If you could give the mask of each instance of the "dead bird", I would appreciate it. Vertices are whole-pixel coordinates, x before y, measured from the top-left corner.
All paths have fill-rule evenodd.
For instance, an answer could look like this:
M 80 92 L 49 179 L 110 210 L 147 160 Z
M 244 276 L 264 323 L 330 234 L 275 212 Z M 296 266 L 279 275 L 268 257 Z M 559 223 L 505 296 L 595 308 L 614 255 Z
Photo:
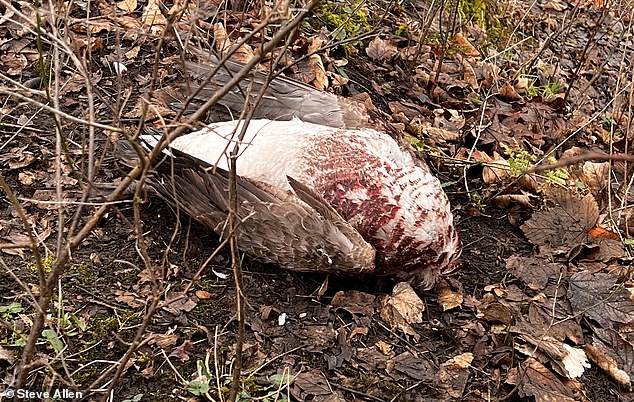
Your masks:
M 242 221 L 237 230 L 239 245 L 244 252 L 259 260 L 297 271 L 317 271 L 347 273 L 371 273 L 411 280 L 417 288 L 428 289 L 434 285 L 439 276 L 455 269 L 459 246 L 448 199 L 439 182 L 423 161 L 417 160 L 387 133 L 371 128 L 371 119 L 358 114 L 359 108 L 352 103 L 349 110 L 346 101 L 287 79 L 274 79 L 267 90 L 259 117 L 249 122 L 237 162 L 239 209 L 238 216 Z M 211 124 L 203 129 L 177 138 L 170 145 L 167 158 L 158 166 L 151 184 L 161 196 L 221 235 L 226 235 L 226 218 L 229 210 L 228 189 L 228 153 L 233 147 L 233 135 L 246 122 L 226 121 Z M 241 106 L 244 92 L 235 92 L 223 104 L 226 108 Z M 145 135 L 140 140 L 149 147 L 159 139 L 154 135 Z M 204 77 L 199 68 L 195 74 Z M 227 81 L 220 76 L 219 83 Z

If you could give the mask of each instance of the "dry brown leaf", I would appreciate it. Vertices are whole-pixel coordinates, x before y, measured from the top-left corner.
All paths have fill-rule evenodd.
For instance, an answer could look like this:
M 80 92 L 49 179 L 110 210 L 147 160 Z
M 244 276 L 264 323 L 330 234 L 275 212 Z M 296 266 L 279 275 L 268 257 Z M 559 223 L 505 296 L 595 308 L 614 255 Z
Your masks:
M 217 294 L 208 292 L 203 290 L 199 290 L 195 292 L 196 297 L 197 297 L 202 300 L 211 299 L 213 299 L 217 297 Z
M 8 363 L 9 365 L 13 365 L 15 359 L 13 355 L 13 352 L 4 348 L 0 346 L 0 361 L 4 361 Z
M 8 160 L 9 170 L 20 169 L 28 166 L 38 159 L 32 153 L 27 151 L 25 153 L 24 150 L 28 147 L 18 147 L 20 148 L 15 148 L 3 156 L 3 159 Z
M 493 158 L 483 151 L 475 150 L 471 154 L 471 160 L 484 164 L 482 175 L 483 182 L 488 185 L 507 182 L 513 178 L 513 175 L 510 169 L 508 161 L 496 152 L 493 153 Z M 468 151 L 466 150 L 462 153 L 462 157 L 468 156 Z
M 506 326 L 510 325 L 513 322 L 514 316 L 512 309 L 509 306 L 497 301 L 489 303 L 483 305 L 478 309 L 480 313 L 480 317 L 484 320 L 490 323 L 500 323 Z
M 432 363 L 427 359 L 415 355 L 411 352 L 404 352 L 387 361 L 387 370 L 389 375 L 396 380 L 400 380 L 410 378 L 420 381 L 431 381 L 435 376 L 436 369 Z
M 366 54 L 372 59 L 378 61 L 388 61 L 394 57 L 397 52 L 397 48 L 395 44 L 391 41 L 382 39 L 376 36 L 369 44 L 366 50 Z
M 28 64 L 27 58 L 22 53 L 9 52 L 4 54 L 0 55 L 0 60 L 2 63 L 3 67 L 7 68 L 6 73 L 9 75 L 19 75 Z
M 589 187 L 593 194 L 598 195 L 607 185 L 607 179 L 610 173 L 610 162 L 605 162 L 597 163 L 588 161 L 584 163 L 579 179 Z
M 590 359 L 596 364 L 620 385 L 628 389 L 632 389 L 631 379 L 629 375 L 624 371 L 618 368 L 617 362 L 598 348 L 591 344 L 586 344 L 584 347 Z
M 111 17 L 115 22 L 125 28 L 129 31 L 135 31 L 141 28 L 142 24 L 137 18 L 130 16 L 124 15 L 120 15 L 122 16 Z M 127 35 L 130 32 L 126 32 Z
M 18 179 L 20 183 L 26 186 L 30 186 L 34 181 L 35 180 L 35 176 L 33 172 L 27 171 L 23 171 L 18 174 Z
M 531 202 L 531 196 L 527 194 L 505 194 L 503 195 L 495 196 L 490 199 L 492 203 L 499 208 L 506 208 L 512 205 L 517 204 L 529 208 L 535 208 Z
M 520 347 L 518 343 L 515 348 L 528 355 L 534 357 L 537 355 L 536 350 L 549 359 L 552 366 L 559 374 L 568 378 L 577 378 L 583 375 L 585 369 L 590 367 L 587 357 L 583 349 L 574 347 L 550 336 L 541 336 L 537 337 L 527 334 L 522 334 L 521 338 L 529 343 Z
M 475 70 L 466 58 L 463 58 L 461 61 L 463 77 L 463 80 L 470 86 L 472 90 L 476 91 L 479 90 L 479 87 Z
M 328 78 L 322 61 L 320 55 L 314 54 L 307 59 L 297 63 L 298 70 L 294 77 L 296 79 L 307 84 L 311 84 L 322 91 L 328 88 Z
M 543 290 L 547 285 L 550 280 L 556 281 L 565 268 L 564 264 L 549 262 L 540 258 L 512 256 L 506 260 L 506 268 L 517 277 L 526 283 L 530 289 L 537 291 Z
M 73 201 L 66 192 L 62 193 L 62 198 L 58 200 L 57 194 L 55 190 L 36 190 L 33 194 L 32 198 L 29 201 L 33 203 L 36 207 L 42 209 L 51 210 L 58 209 L 60 205 L 70 204 Z
M 301 390 L 302 399 L 311 396 L 328 395 L 333 394 L 324 375 L 321 371 L 315 369 L 315 370 L 304 371 L 298 375 L 293 385 Z
M 125 53 L 126 58 L 129 60 L 135 59 L 137 57 L 140 50 L 140 46 L 136 46 L 126 52 Z
M 452 398 L 460 399 L 463 395 L 469 376 L 469 366 L 470 368 L 474 357 L 472 353 L 467 352 L 450 359 L 440 365 L 440 368 L 437 374 L 436 380 Z
M 115 300 L 121 303 L 123 303 L 133 308 L 137 308 L 144 305 L 144 301 L 140 299 L 134 294 L 126 291 L 120 290 L 115 290 L 114 292 L 116 296 Z
M 156 345 L 161 348 L 164 349 L 170 348 L 176 345 L 178 338 L 178 336 L 174 334 L 154 334 L 150 342 L 148 342 L 152 345 Z
M 461 293 L 455 292 L 448 286 L 446 282 L 440 281 L 436 287 L 436 292 L 438 296 L 438 300 L 444 311 L 450 310 L 457 307 L 461 306 L 463 301 L 463 296 Z
M 518 386 L 518 394 L 522 397 L 533 396 L 536 402 L 574 402 L 575 398 L 571 390 L 567 387 L 552 373 L 543 365 L 533 358 L 530 358 L 522 363 L 523 375 L 518 375 L 515 379 Z
M 117 8 L 127 12 L 131 12 L 135 10 L 137 6 L 137 0 L 123 0 L 116 3 Z
M 469 57 L 473 57 L 480 58 L 480 53 L 462 33 L 458 32 L 452 39 L 452 43 L 460 48 L 465 55 Z
M 344 309 L 352 314 L 362 314 L 370 317 L 374 312 L 374 303 L 376 296 L 364 292 L 354 291 L 340 291 L 335 294 L 331 302 L 331 306 Z
M 572 308 L 575 314 L 582 314 L 598 323 L 602 328 L 609 329 L 614 327 L 613 323 L 626 324 L 634 323 L 634 302 L 630 296 L 630 292 L 626 288 L 617 285 L 618 277 L 610 273 L 581 271 L 573 274 L 570 279 L 568 294 Z
M 544 1 L 543 9 L 546 11 L 555 11 L 560 12 L 564 11 L 569 8 L 569 4 L 565 1 L 561 0 L 550 0 L 545 2 Z
M 530 83 L 529 79 L 526 77 L 521 77 L 517 79 L 517 82 L 514 86 L 516 92 L 521 95 L 525 95 L 527 94 Z
M 357 335 L 363 335 L 363 336 L 367 335 L 369 331 L 368 327 L 355 327 L 351 330 L 350 334 L 349 339 L 351 339 Z
M 214 41 L 216 50 L 222 55 L 226 55 L 228 51 L 233 45 L 222 23 L 216 23 L 214 26 Z M 251 60 L 254 56 L 254 53 L 251 47 L 245 43 L 243 44 L 232 54 L 231 59 L 239 63 L 245 64 Z
M 99 37 L 91 37 L 89 38 L 76 38 L 74 39 L 79 48 L 83 50 L 88 49 L 93 52 L 102 50 L 105 46 L 103 39 Z
M 141 19 L 143 27 L 152 34 L 157 35 L 162 34 L 166 27 L 167 21 L 160 11 L 160 4 L 159 0 L 148 0 L 148 3 L 144 9 L 143 14 Z
M 393 351 L 391 345 L 381 340 L 380 340 L 375 343 L 375 346 L 386 356 L 388 356 L 392 355 Z
M 566 252 L 578 244 L 586 243 L 589 239 L 588 231 L 596 225 L 599 215 L 598 206 L 592 195 L 587 195 L 581 199 L 571 191 L 559 190 L 550 195 L 556 206 L 546 210 L 534 212 L 532 217 L 520 227 L 531 243 L 543 248 L 542 252 L 562 249 Z
M 170 353 L 169 357 L 173 357 L 178 359 L 182 362 L 186 362 L 189 361 L 190 357 L 188 352 L 193 349 L 193 343 L 189 340 L 185 340 L 181 345 L 176 348 Z
M 561 290 L 556 293 L 558 297 L 552 296 L 547 296 L 542 293 L 535 296 L 529 306 L 528 314 L 525 321 L 518 321 L 513 330 L 520 328 L 522 333 L 532 334 L 538 337 L 545 333 L 562 342 L 569 340 L 578 345 L 584 342 L 584 335 L 578 319 L 563 319 L 573 316 L 571 308 L 567 298 L 559 296 L 565 293 L 565 289 L 560 285 Z M 553 290 L 545 289 L 546 292 L 553 293 Z M 553 284 L 550 289 L 554 288 Z
M 197 304 L 197 298 L 189 297 L 183 293 L 179 292 L 176 292 L 168 294 L 169 298 L 164 307 L 168 311 L 176 316 L 182 312 L 188 312 L 195 308 Z
M 512 102 L 516 101 L 520 101 L 523 99 L 521 95 L 518 94 L 513 85 L 512 86 L 509 82 L 505 82 L 500 88 L 499 90 L 499 94 L 502 99 Z
M 381 301 L 380 316 L 393 328 L 397 328 L 418 340 L 420 337 L 409 324 L 422 322 L 422 316 L 425 306 L 423 302 L 407 282 L 401 282 L 394 287 L 392 295 L 384 297 Z
M 594 343 L 586 343 L 584 347 L 589 358 L 618 383 L 630 391 L 632 387 L 631 375 L 627 372 L 632 373 L 632 361 L 631 359 L 634 349 L 631 343 L 625 341 L 622 336 L 615 331 L 611 330 L 598 330 L 594 336 Z
M 451 131 L 445 129 L 427 126 L 423 126 L 420 134 L 426 135 L 435 140 L 441 142 L 456 142 L 460 137 L 460 133 Z

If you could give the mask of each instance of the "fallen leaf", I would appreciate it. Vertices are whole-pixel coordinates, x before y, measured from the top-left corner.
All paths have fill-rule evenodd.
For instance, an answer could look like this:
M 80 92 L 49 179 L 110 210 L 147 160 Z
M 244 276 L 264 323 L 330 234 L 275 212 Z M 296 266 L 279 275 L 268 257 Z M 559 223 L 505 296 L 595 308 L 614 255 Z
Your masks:
M 463 58 L 461 61 L 463 72 L 462 70 L 463 76 L 463 80 L 470 86 L 472 90 L 476 91 L 479 90 L 479 87 L 475 70 L 466 58 Z
M 505 82 L 500 88 L 499 90 L 499 94 L 501 98 L 507 101 L 512 102 L 520 101 L 523 99 L 522 96 L 517 93 L 513 85 L 512 86 L 509 82 Z
M 393 353 L 391 345 L 381 340 L 380 340 L 375 343 L 375 345 L 384 355 L 389 356 Z
M 436 369 L 432 363 L 428 360 L 414 355 L 410 352 L 404 352 L 389 360 L 387 365 L 393 369 L 388 371 L 389 375 L 396 380 L 404 379 L 402 375 L 419 381 L 430 381 L 435 377 Z
M 378 61 L 388 61 L 395 56 L 397 52 L 397 48 L 395 44 L 391 41 L 381 39 L 377 36 L 371 41 L 366 49 L 366 54 L 372 59 Z
M 587 242 L 589 237 L 588 232 L 597 222 L 599 215 L 597 203 L 590 194 L 580 198 L 570 191 L 561 190 L 553 192 L 551 199 L 556 203 L 553 207 L 533 213 L 532 217 L 520 227 L 530 242 L 546 250 L 553 250 L 563 249 L 567 251 L 576 245 Z
M 332 392 L 327 382 L 323 373 L 318 370 L 309 370 L 299 374 L 295 380 L 294 387 L 298 387 L 301 391 L 303 398 L 302 400 L 309 396 L 330 395 Z
M 374 303 L 376 296 L 364 292 L 356 291 L 339 291 L 334 296 L 331 302 L 331 306 L 344 309 L 352 314 L 364 315 L 370 317 L 374 314 Z
M 129 292 L 121 290 L 115 290 L 114 292 L 116 296 L 115 300 L 119 302 L 124 303 L 129 306 L 135 308 L 142 307 L 145 303 L 135 295 Z
M 585 369 L 590 367 L 587 357 L 583 349 L 571 346 L 550 336 L 542 336 L 536 337 L 526 334 L 521 334 L 521 339 L 529 343 L 525 345 L 516 344 L 515 348 L 520 351 L 532 357 L 537 357 L 540 355 L 549 359 L 551 365 L 559 374 L 568 378 L 579 378 L 585 371 Z
M 18 179 L 22 185 L 29 186 L 33 183 L 35 179 L 35 175 L 33 172 L 27 171 L 23 171 L 18 174 Z
M 381 317 L 393 328 L 397 328 L 418 340 L 420 337 L 409 324 L 422 322 L 422 316 L 425 306 L 423 302 L 407 282 L 401 282 L 394 287 L 392 295 L 382 298 L 380 312 Z
M 440 365 L 440 368 L 437 374 L 436 380 L 452 398 L 460 399 L 463 395 L 469 376 L 469 369 L 474 357 L 472 353 L 467 352 L 450 359 Z
M 131 12 L 135 10 L 137 6 L 137 0 L 123 0 L 116 3 L 116 6 L 120 9 L 127 12 Z
M 192 349 L 193 349 L 193 343 L 189 340 L 185 340 L 181 345 L 176 348 L 170 353 L 169 357 L 174 357 L 178 359 L 182 362 L 185 362 L 189 361 L 190 357 L 188 352 Z
M 202 300 L 210 299 L 214 299 L 218 297 L 218 295 L 214 293 L 211 293 L 203 290 L 199 290 L 195 292 L 196 297 L 197 297 Z
M 522 397 L 533 396 L 536 402 L 574 402 L 575 398 L 571 390 L 567 387 L 552 373 L 543 365 L 533 358 L 529 358 L 521 364 L 522 368 L 522 375 L 518 375 L 516 368 L 515 376 L 509 376 L 507 382 L 518 385 L 518 394 Z M 510 379 L 515 382 L 509 382 Z
M 544 289 L 550 280 L 556 281 L 561 273 L 565 271 L 565 265 L 558 263 L 552 263 L 540 258 L 512 256 L 506 260 L 506 268 L 517 277 L 526 283 L 532 290 L 539 291 Z
M 148 0 L 148 3 L 144 9 L 143 14 L 141 19 L 142 25 L 146 30 L 155 35 L 160 35 L 164 30 L 166 26 L 167 21 L 160 11 L 159 0 Z
M 161 348 L 165 349 L 175 346 L 178 339 L 178 336 L 174 334 L 154 334 L 149 344 L 156 345 Z
M 10 366 L 13 365 L 15 359 L 12 351 L 4 348 L 0 346 L 0 361 L 3 361 L 7 362 Z
M 452 43 L 458 47 L 466 56 L 480 58 L 480 53 L 462 33 L 458 32 L 452 39 Z
M 625 324 L 634 323 L 634 302 L 630 296 L 630 292 L 621 285 L 617 285 L 618 277 L 610 273 L 599 272 L 595 273 L 584 271 L 573 274 L 570 279 L 568 295 L 575 314 L 582 314 L 595 321 L 605 329 L 613 329 L 614 323 Z
M 588 343 L 583 346 L 589 358 L 619 384 L 629 390 L 633 389 L 632 388 L 631 376 L 623 369 L 619 368 L 619 364 L 613 356 L 632 355 L 632 347 L 631 345 L 627 348 L 620 349 L 618 355 L 613 351 L 608 351 L 606 346 L 599 342 L 594 344 Z
M 454 308 L 458 307 L 462 304 L 463 300 L 463 296 L 461 293 L 455 292 L 443 281 L 436 286 L 436 292 L 438 296 L 438 300 L 444 311 L 450 310 Z

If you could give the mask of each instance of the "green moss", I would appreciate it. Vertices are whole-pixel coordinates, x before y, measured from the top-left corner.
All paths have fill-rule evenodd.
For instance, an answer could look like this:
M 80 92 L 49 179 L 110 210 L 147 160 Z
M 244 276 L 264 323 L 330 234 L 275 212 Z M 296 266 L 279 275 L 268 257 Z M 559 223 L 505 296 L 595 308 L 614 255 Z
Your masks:
M 489 24 L 487 17 L 487 0 L 458 0 L 457 10 L 460 17 L 463 21 L 477 25 L 486 30 Z
M 319 30 L 325 24 L 331 31 L 332 37 L 337 40 L 344 40 L 355 36 L 365 29 L 369 29 L 367 17 L 364 12 L 359 9 L 363 1 L 361 0 L 350 0 L 348 1 L 324 1 L 319 4 L 315 10 L 315 17 L 309 19 L 309 23 L 314 29 Z
M 457 8 L 455 2 L 447 2 L 446 8 L 452 11 L 456 9 L 462 23 L 477 25 L 487 33 L 487 43 L 482 44 L 483 47 L 492 46 L 498 48 L 503 47 L 513 31 L 513 27 L 509 22 L 505 22 L 498 17 L 502 13 L 499 9 L 498 2 L 494 0 L 453 0 L 458 1 Z
M 70 267 L 70 272 L 76 273 L 79 281 L 83 286 L 88 287 L 94 287 L 97 278 L 95 277 L 92 269 L 85 264 L 77 264 Z
M 190 314 L 194 317 L 202 321 L 208 321 L 210 317 L 216 315 L 221 309 L 226 307 L 224 304 L 219 302 L 220 299 L 207 299 L 198 303 L 195 308 L 190 311 Z
M 106 339 L 110 336 L 110 332 L 117 332 L 119 325 L 117 318 L 114 316 L 108 316 L 104 314 L 97 314 L 91 318 L 87 326 L 85 339 L 86 338 L 90 340 Z
M 50 274 L 51 270 L 54 265 L 56 260 L 54 255 L 53 254 L 49 254 L 44 258 L 42 259 L 41 263 L 43 268 L 46 275 Z M 32 263 L 27 266 L 27 268 L 30 272 L 37 273 L 38 267 L 36 263 Z
M 405 22 L 402 22 L 396 29 L 394 33 L 395 35 L 406 38 L 410 36 L 410 29 L 409 25 Z

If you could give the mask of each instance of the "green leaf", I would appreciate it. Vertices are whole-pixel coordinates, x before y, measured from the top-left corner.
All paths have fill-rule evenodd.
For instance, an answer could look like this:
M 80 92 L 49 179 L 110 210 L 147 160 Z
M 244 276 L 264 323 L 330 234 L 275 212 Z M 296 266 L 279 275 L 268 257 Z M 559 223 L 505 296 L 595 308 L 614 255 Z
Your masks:
M 20 303 L 16 302 L 12 302 L 11 304 L 4 306 L 0 306 L 0 313 L 17 314 L 23 311 L 24 309 L 22 305 Z
M 55 351 L 57 353 L 59 353 L 63 350 L 64 346 L 63 342 L 60 340 L 56 333 L 53 329 L 46 329 L 42 331 L 42 337 L 49 342 Z
M 202 382 L 198 380 L 194 380 L 190 382 L 185 387 L 187 391 L 196 396 L 200 396 L 210 391 L 210 387 L 208 382 Z

